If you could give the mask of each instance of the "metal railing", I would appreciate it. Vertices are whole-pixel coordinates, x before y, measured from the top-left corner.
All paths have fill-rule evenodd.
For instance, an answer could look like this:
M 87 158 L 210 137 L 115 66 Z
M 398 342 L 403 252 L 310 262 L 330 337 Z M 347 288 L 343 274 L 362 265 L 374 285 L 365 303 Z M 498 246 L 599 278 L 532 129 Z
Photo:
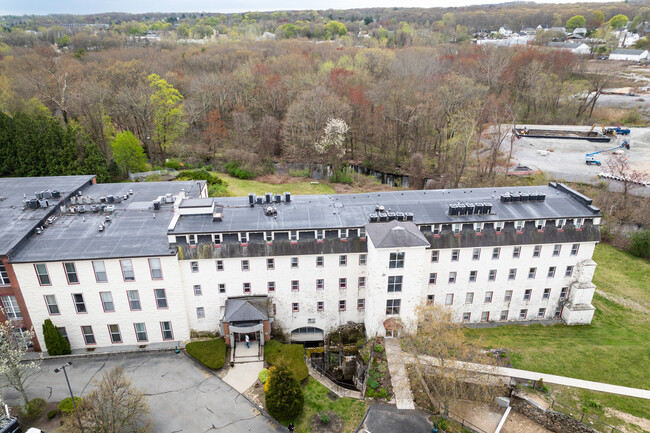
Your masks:
M 460 424 L 462 429 L 468 430 L 474 433 L 488 433 L 480 428 L 476 426 L 462 417 L 450 411 L 449 411 L 447 415 L 440 415 L 443 417 L 451 420 L 456 422 Z
M 359 392 L 359 391 L 354 385 L 347 383 L 339 381 L 334 378 L 323 369 L 317 365 L 312 362 L 311 359 L 305 356 L 305 362 L 311 367 L 315 370 L 321 375 L 325 377 L 330 381 L 339 387 L 348 390 Z

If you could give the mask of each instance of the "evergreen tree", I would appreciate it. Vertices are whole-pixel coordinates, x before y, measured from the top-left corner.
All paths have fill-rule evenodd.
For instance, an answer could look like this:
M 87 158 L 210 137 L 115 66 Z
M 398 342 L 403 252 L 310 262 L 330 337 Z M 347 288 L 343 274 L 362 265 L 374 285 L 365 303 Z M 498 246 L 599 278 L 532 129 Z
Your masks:
M 70 354 L 71 350 L 69 342 L 65 339 L 61 333 L 54 325 L 50 319 L 46 319 L 43 325 L 43 335 L 47 351 L 50 356 Z
M 297 417 L 301 412 L 303 408 L 304 400 L 302 389 L 290 371 L 280 362 L 270 375 L 269 380 L 268 389 L 265 400 L 268 412 L 275 418 L 279 420 L 291 420 Z

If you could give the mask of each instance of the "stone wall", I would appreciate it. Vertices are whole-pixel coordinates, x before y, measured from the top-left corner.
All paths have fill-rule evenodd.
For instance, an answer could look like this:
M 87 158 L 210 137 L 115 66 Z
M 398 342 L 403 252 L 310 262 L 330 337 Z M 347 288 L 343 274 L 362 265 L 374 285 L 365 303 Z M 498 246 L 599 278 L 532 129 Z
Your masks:
M 598 433 L 598 432 L 579 421 L 569 416 L 562 413 L 544 409 L 517 392 L 513 392 L 511 396 L 510 403 L 513 409 L 526 416 L 537 423 L 554 432 L 559 433 Z

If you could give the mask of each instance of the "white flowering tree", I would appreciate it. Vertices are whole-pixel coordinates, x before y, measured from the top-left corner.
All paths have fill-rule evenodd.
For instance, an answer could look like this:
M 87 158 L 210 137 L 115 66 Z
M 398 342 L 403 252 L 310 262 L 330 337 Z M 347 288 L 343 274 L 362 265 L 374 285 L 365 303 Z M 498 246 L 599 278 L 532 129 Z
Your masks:
M 327 123 L 324 129 L 324 133 L 315 145 L 315 150 L 327 163 L 331 164 L 333 172 L 336 173 L 339 168 L 341 159 L 345 154 L 345 149 L 344 144 L 345 140 L 345 136 L 349 129 L 348 125 L 344 120 L 335 118 L 330 118 Z
M 10 387 L 19 392 L 26 406 L 29 401 L 25 388 L 28 379 L 36 373 L 40 367 L 40 361 L 32 361 L 22 362 L 23 358 L 34 335 L 33 330 L 21 331 L 9 320 L 0 323 L 0 378 L 3 386 Z M 0 307 L 0 311 L 4 316 L 4 310 Z

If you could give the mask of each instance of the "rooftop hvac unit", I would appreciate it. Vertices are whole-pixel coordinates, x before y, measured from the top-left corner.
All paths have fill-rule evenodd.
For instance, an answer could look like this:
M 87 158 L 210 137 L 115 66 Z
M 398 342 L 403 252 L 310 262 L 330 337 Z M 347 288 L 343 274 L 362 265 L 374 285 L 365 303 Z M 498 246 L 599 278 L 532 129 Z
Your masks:
M 154 200 L 153 203 L 153 209 L 156 210 L 160 210 L 161 205 L 160 200 Z M 113 207 L 114 209 L 114 206 L 107 206 L 107 212 L 109 207 Z
M 70 198 L 71 205 L 72 204 L 77 204 L 77 197 L 73 195 Z
M 130 195 L 126 194 L 122 196 L 122 200 L 128 200 L 129 196 Z
M 43 199 L 41 200 L 39 200 L 39 206 L 45 208 L 49 206 L 49 202 L 47 200 Z
M 107 195 L 106 198 L 106 202 L 109 203 L 113 203 L 114 201 L 114 196 L 112 195 Z
M 374 213 L 371 213 L 369 216 L 369 220 L 371 223 L 376 222 L 378 222 L 379 217 L 378 214 Z
M 173 203 L 174 201 L 174 199 L 171 193 L 167 193 L 165 196 L 165 202 L 168 203 Z
M 100 212 L 104 212 L 107 205 L 102 203 L 102 204 L 99 205 L 99 208 Z
M 261 197 L 257 197 L 256 200 L 258 205 L 262 205 L 263 203 L 263 199 L 264 201 L 263 197 L 259 196 Z
M 115 208 L 115 206 L 113 205 L 108 205 L 105 207 L 105 211 L 109 213 L 110 213 L 114 212 Z M 159 202 L 158 205 L 159 207 Z M 154 207 L 155 209 L 155 204 Z
M 60 208 L 60 212 L 62 213 L 66 213 L 67 209 L 68 208 L 64 205 L 61 205 Z
M 272 193 L 268 192 L 265 195 L 265 202 L 266 204 L 270 204 L 272 201 Z
M 112 222 L 112 217 L 110 215 L 106 215 L 105 218 L 105 224 L 108 223 Z M 109 207 L 108 205 L 107 207 Z
M 379 212 L 383 212 L 385 211 L 385 207 L 383 206 L 379 206 L 378 208 Z
M 458 215 L 463 216 L 464 214 L 465 216 L 467 211 L 466 206 L 464 203 L 459 203 L 458 206 Z
M 545 196 L 547 196 L 543 193 L 538 193 L 537 196 L 537 201 L 545 201 Z
M 483 214 L 483 203 L 474 203 L 474 213 L 478 215 L 479 214 Z
M 512 199 L 509 193 L 505 193 L 500 196 L 500 199 L 502 203 L 508 203 L 512 201 Z
M 520 194 L 520 201 L 525 202 L 529 201 L 529 197 L 530 197 L 528 193 L 524 192 Z
M 94 205 L 91 205 L 90 207 L 90 211 L 93 213 L 97 213 L 98 211 L 98 206 Z
M 536 201 L 537 199 L 537 193 L 535 192 L 530 192 L 529 195 L 529 201 Z
M 43 192 L 43 197 L 46 199 L 52 198 L 52 192 L 49 190 L 47 190 Z
M 513 193 L 511 194 L 512 202 L 519 202 L 521 199 L 520 194 L 518 193 Z
M 277 209 L 271 206 L 269 206 L 265 208 L 265 215 L 270 216 L 271 216 L 277 215 Z
M 81 205 L 77 207 L 77 212 L 80 213 L 85 213 L 86 211 L 86 207 L 83 205 Z
M 133 194 L 133 190 L 131 189 L 129 189 L 128 194 L 131 195 Z
M 388 212 L 387 214 L 388 216 L 388 220 L 391 221 L 395 220 L 396 218 L 396 213 L 392 212 Z
M 490 214 L 492 210 L 492 204 L 490 203 L 484 203 L 483 205 L 484 213 L 486 214 Z
M 52 190 L 52 197 L 55 198 L 60 198 L 61 195 L 59 191 L 55 189 L 56 190 Z
M 98 231 L 101 232 L 103 232 L 105 228 L 106 227 L 102 224 L 101 223 L 98 227 Z
M 406 221 L 413 221 L 414 217 L 414 216 L 413 212 L 406 212 L 405 215 Z
M 119 203 L 123 202 L 122 201 L 122 197 L 123 196 L 118 195 L 114 196 L 114 202 Z
M 43 192 L 35 192 L 35 197 L 38 199 L 43 199 Z
M 248 197 L 249 197 L 249 204 L 250 206 L 254 206 L 256 199 L 256 195 L 254 193 L 250 193 Z
M 399 221 L 405 221 L 405 214 L 402 212 L 396 212 L 396 219 Z
M 275 194 L 274 198 L 274 202 L 277 203 L 281 203 L 281 196 L 282 198 L 281 194 Z
M 449 215 L 452 216 L 457 216 L 458 214 L 458 205 L 456 204 L 450 204 L 449 207 Z
M 381 222 L 385 222 L 388 221 L 388 214 L 383 212 L 378 214 L 380 223 Z
M 475 211 L 475 205 L 472 203 L 467 203 L 465 204 L 466 208 L 466 214 L 469 215 L 473 215 Z
M 32 209 L 37 209 L 39 206 L 39 201 L 36 199 L 30 199 L 29 202 L 29 207 Z
M 220 212 L 217 212 L 213 213 L 213 221 L 216 222 L 221 222 L 222 220 L 222 213 Z
M 106 203 L 107 201 L 106 197 L 100 197 L 100 203 Z
M 288 203 L 291 201 L 291 193 L 289 192 L 285 192 L 284 194 L 285 198 L 285 202 Z

